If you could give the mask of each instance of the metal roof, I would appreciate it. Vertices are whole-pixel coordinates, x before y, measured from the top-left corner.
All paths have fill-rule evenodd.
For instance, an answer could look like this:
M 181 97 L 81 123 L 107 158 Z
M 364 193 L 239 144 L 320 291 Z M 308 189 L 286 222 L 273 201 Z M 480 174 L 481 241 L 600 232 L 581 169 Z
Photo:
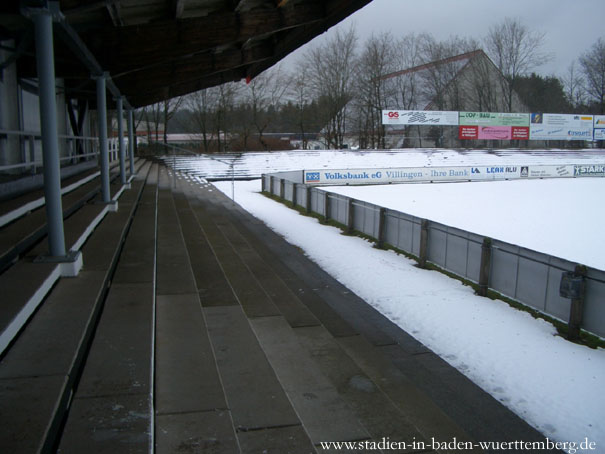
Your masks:
M 82 0 L 61 0 L 57 2 L 42 0 L 3 1 L 0 7 L 0 40 L 14 40 L 13 57 L 17 59 L 19 77 L 36 77 L 33 25 L 27 17 L 27 9 L 49 5 L 57 10 L 55 17 L 55 63 L 56 77 L 64 79 L 69 96 L 88 99 L 94 106 L 96 93 L 91 75 L 100 70 L 108 73 L 120 93 L 136 108 L 226 82 L 252 78 L 372 0 Z

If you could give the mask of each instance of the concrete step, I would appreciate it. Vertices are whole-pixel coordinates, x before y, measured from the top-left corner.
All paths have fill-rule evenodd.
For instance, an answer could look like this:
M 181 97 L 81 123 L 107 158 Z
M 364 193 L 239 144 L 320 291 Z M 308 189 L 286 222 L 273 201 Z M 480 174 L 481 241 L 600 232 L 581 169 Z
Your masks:
M 99 311 L 132 215 L 133 204 L 139 196 L 142 185 L 141 181 L 123 196 L 125 202 L 119 212 L 109 213 L 83 246 L 83 254 L 89 257 L 98 257 L 94 266 L 90 262 L 77 278 L 61 278 L 0 362 L 0 400 L 3 410 L 0 414 L 0 443 L 7 452 L 33 452 L 48 451 L 54 447 L 82 365 L 98 316 Z M 8 272 L 13 273 L 20 266 L 21 262 Z M 31 273 L 25 276 L 31 285 Z
M 149 452 L 151 440 L 150 433 L 153 419 L 152 406 L 152 362 L 154 318 L 154 260 L 135 273 L 127 273 L 140 265 L 139 258 L 134 254 L 121 254 L 115 272 L 115 278 L 110 286 L 88 355 L 72 402 L 59 445 L 60 452 L 82 452 L 89 449 L 91 440 L 95 441 L 95 452 L 118 452 L 125 449 L 129 452 Z M 124 245 L 124 251 L 129 250 L 131 239 L 136 239 L 145 251 L 155 251 L 155 229 L 148 229 L 149 224 L 155 225 L 155 206 L 157 186 L 157 170 L 151 169 Z
M 163 321 L 170 324 L 173 338 L 177 337 L 177 346 L 170 351 L 178 357 L 194 355 L 186 365 L 172 367 L 174 360 L 169 360 L 158 337 L 157 368 L 156 376 L 160 376 L 160 369 L 166 369 L 165 383 L 170 380 L 169 395 L 162 401 L 172 413 L 158 416 L 156 431 L 160 448 L 165 452 L 176 446 L 209 446 L 211 442 L 206 434 L 220 433 L 223 437 L 212 444 L 213 452 L 283 452 L 304 453 L 315 452 L 312 445 L 256 339 L 251 329 L 246 316 L 235 297 L 220 305 L 216 301 L 205 307 L 202 316 L 198 293 L 175 293 L 167 287 L 168 293 L 161 295 L 158 286 L 158 329 Z M 195 281 L 190 259 L 197 256 L 200 247 L 205 247 L 205 253 L 213 255 L 208 241 L 202 242 L 203 232 L 185 200 L 177 196 L 173 206 L 168 196 L 159 206 L 166 208 L 161 217 L 171 221 L 165 235 L 159 235 L 158 252 L 162 242 L 170 245 L 171 252 L 165 254 L 170 263 L 190 265 L 189 273 L 183 268 L 175 271 L 185 275 L 191 283 Z M 208 386 L 207 392 L 196 398 L 176 390 L 178 382 L 183 389 L 195 389 L 201 386 Z M 203 269 L 215 276 L 223 274 L 219 262 L 206 260 Z M 213 357 L 206 349 L 211 346 L 216 356 L 216 365 L 206 364 Z M 223 388 L 219 389 L 214 374 L 217 368 Z M 161 387 L 158 379 L 158 393 L 166 393 L 166 386 Z M 184 249 L 187 244 L 196 245 L 197 249 Z M 164 303 L 164 309 L 171 312 L 161 312 L 160 302 Z M 195 424 L 206 424 L 210 426 L 197 428 Z M 237 288 L 246 291 L 241 281 Z M 224 427 L 230 423 L 232 434 Z M 158 281 L 163 272 L 158 269 Z M 161 256 L 159 251 L 158 266 Z

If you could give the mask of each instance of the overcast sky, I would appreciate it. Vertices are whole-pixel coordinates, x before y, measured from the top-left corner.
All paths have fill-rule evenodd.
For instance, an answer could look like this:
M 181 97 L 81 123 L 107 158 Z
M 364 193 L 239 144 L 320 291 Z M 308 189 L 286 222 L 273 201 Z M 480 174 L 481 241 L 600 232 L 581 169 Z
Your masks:
M 605 0 L 439 0 L 373 0 L 371 3 L 302 48 L 287 59 L 288 65 L 297 59 L 306 48 L 331 35 L 334 29 L 343 27 L 348 28 L 353 23 L 362 42 L 373 33 L 389 31 L 398 37 L 413 32 L 417 33 L 428 32 L 439 40 L 447 40 L 450 36 L 471 37 L 480 40 L 484 38 L 492 25 L 498 23 L 505 17 L 517 17 L 531 29 L 546 33 L 544 51 L 553 55 L 553 61 L 537 69 L 538 74 L 563 76 L 572 61 L 591 47 L 599 37 L 605 39 Z

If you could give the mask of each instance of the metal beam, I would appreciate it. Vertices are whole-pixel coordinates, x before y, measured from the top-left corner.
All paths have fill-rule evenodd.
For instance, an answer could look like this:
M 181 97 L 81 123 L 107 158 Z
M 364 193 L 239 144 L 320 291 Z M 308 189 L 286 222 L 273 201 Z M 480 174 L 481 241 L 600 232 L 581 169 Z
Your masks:
M 129 137 L 128 144 L 129 153 L 130 173 L 131 177 L 135 173 L 134 166 L 134 142 L 136 135 L 134 129 L 133 113 L 133 109 L 129 107 L 128 112 L 128 139 Z
M 66 257 L 62 204 L 57 122 L 57 111 L 55 85 L 53 38 L 52 13 L 47 9 L 30 10 L 35 28 L 36 57 L 39 82 L 39 97 L 43 158 L 45 206 L 47 219 L 49 248 L 50 256 L 55 257 Z
M 120 177 L 122 185 L 126 184 L 125 163 L 124 133 L 123 124 L 123 97 L 116 98 L 116 104 L 118 127 L 119 155 Z
M 97 100 L 98 132 L 99 137 L 100 157 L 100 162 L 102 197 L 102 202 L 106 203 L 110 203 L 109 164 L 107 133 L 106 89 L 106 75 L 96 76 Z

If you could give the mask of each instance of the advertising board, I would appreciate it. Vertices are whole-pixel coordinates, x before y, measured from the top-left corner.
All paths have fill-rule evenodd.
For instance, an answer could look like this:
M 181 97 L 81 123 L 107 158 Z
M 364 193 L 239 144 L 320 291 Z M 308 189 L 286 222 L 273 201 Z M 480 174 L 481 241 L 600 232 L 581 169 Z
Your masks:
M 605 115 L 595 115 L 594 118 L 594 122 L 593 126 L 594 130 L 594 140 L 605 140 Z
M 468 125 L 466 126 L 459 126 L 459 139 L 463 140 L 468 139 L 499 140 L 529 140 L 529 127 L 513 126 L 490 126 Z
M 464 181 L 475 181 L 520 178 L 521 171 L 519 166 L 476 166 L 472 167 L 458 166 L 456 167 L 423 167 L 368 169 L 305 170 L 304 175 L 304 183 L 314 185 L 347 185 L 370 184 L 429 182 Z
M 458 125 L 458 111 L 427 111 L 405 110 L 382 110 L 382 124 L 415 125 Z
M 605 164 L 591 165 L 569 164 L 561 165 L 533 165 L 483 166 L 423 167 L 356 169 L 308 170 L 304 171 L 303 182 L 309 185 L 359 185 L 397 183 L 406 183 L 462 181 L 480 181 L 537 178 L 605 177 Z
M 593 136 L 593 117 L 589 115 L 559 114 L 550 114 L 532 113 L 530 127 L 530 140 L 592 140 Z
M 506 113 L 484 112 L 459 112 L 459 125 L 472 125 L 495 126 L 493 127 L 504 126 L 528 127 L 529 125 L 530 115 L 526 113 Z

